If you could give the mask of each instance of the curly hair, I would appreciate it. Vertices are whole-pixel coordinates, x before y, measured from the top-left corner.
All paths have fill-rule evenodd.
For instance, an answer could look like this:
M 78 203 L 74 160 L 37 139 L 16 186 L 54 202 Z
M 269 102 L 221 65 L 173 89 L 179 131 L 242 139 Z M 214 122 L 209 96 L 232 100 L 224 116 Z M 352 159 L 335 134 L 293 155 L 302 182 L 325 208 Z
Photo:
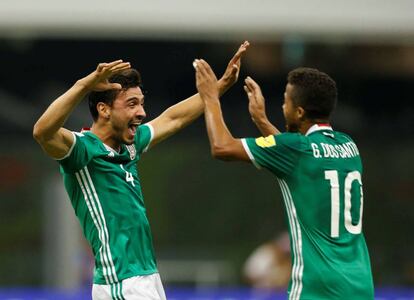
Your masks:
M 288 83 L 294 86 L 292 93 L 292 100 L 295 106 L 301 106 L 305 111 L 305 117 L 309 119 L 328 119 L 335 108 L 337 100 L 337 89 L 335 81 L 327 74 L 316 69 L 310 68 L 302 68 L 293 69 L 288 75 L 287 78 Z
M 101 102 L 105 103 L 111 106 L 113 102 L 116 98 L 120 91 L 121 90 L 110 90 L 106 91 L 96 92 L 91 92 L 88 97 L 88 101 L 89 107 L 90 112 L 94 121 L 97 121 L 98 117 L 97 104 Z M 112 83 L 118 83 L 122 85 L 122 90 L 126 90 L 133 87 L 139 87 L 143 89 L 141 77 L 140 73 L 135 69 L 128 69 L 114 75 L 107 80 Z

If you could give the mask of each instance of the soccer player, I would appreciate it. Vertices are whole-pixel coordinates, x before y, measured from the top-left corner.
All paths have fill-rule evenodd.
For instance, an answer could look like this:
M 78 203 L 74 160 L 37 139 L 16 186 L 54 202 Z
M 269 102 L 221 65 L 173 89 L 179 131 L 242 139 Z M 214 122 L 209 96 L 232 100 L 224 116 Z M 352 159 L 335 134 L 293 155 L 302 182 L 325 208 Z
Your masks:
M 101 63 L 94 72 L 76 82 L 73 86 L 50 105 L 34 126 L 33 135 L 47 154 L 58 161 L 66 189 L 85 236 L 92 248 L 95 259 L 95 268 L 92 292 L 93 300 L 118 299 L 166 299 L 163 287 L 157 270 L 149 224 L 146 215 L 137 164 L 143 152 L 186 126 L 203 113 L 203 102 L 198 94 L 170 107 L 154 120 L 141 125 L 145 117 L 144 104 L 140 74 L 127 63 L 119 60 L 109 63 Z M 89 93 L 89 106 L 93 121 L 91 129 L 83 132 L 72 132 L 62 127 L 76 105 Z M 222 94 L 238 79 L 241 57 L 250 43 L 244 42 L 229 63 L 218 86 Z
M 289 73 L 284 98 L 283 111 L 286 123 L 286 133 L 281 133 L 268 121 L 265 111 L 264 99 L 259 86 L 249 76 L 245 82 L 245 90 L 249 99 L 249 108 L 252 118 L 267 137 L 235 139 L 225 125 L 220 106 L 217 80 L 210 66 L 203 60 L 195 60 L 197 90 L 205 103 L 205 118 L 212 154 L 215 158 L 227 160 L 251 161 L 256 167 L 268 169 L 278 180 L 284 200 L 289 227 L 292 252 L 292 273 L 288 291 L 289 299 L 342 299 L 346 300 L 373 299 L 374 293 L 369 256 L 362 229 L 363 194 L 362 189 L 362 165 L 358 148 L 352 139 L 346 134 L 333 130 L 330 124 L 330 117 L 337 100 L 337 91 L 335 82 L 326 74 L 315 69 L 305 68 L 295 69 Z

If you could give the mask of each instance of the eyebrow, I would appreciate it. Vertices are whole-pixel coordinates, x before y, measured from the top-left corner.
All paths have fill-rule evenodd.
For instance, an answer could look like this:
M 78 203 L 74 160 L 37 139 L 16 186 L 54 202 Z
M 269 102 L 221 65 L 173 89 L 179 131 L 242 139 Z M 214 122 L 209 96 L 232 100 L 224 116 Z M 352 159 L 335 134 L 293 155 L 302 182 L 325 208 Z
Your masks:
M 140 98 L 134 96 L 132 97 L 127 99 L 126 101 L 129 102 L 134 101 L 137 100 L 135 101 L 140 101 Z M 146 97 L 142 97 L 141 99 L 142 101 L 140 102 L 144 102 L 144 98 Z

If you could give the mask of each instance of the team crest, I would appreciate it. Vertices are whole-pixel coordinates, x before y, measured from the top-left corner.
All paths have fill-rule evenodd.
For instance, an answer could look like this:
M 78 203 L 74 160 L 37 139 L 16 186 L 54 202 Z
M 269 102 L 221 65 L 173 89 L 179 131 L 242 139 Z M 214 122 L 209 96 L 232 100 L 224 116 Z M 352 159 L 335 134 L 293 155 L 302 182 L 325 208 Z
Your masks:
M 257 145 L 263 148 L 271 147 L 276 145 L 276 143 L 275 139 L 273 135 L 270 135 L 266 137 L 260 137 L 255 140 Z
M 126 147 L 130 155 L 130 159 L 133 160 L 135 159 L 136 155 L 136 150 L 135 145 L 131 144 L 133 145 L 126 145 Z

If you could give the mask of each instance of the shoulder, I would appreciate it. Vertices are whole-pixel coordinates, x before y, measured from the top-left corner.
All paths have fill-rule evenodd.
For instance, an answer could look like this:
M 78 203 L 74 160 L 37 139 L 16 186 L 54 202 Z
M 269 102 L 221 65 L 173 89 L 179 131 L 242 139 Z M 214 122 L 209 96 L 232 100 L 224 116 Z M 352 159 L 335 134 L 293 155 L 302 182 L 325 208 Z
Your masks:
M 277 149 L 284 148 L 297 149 L 301 149 L 306 142 L 306 137 L 298 133 L 281 133 L 276 135 L 270 135 L 265 137 L 249 138 L 245 139 L 248 145 L 251 146 L 261 148 Z
M 137 131 L 135 135 L 135 144 L 139 153 L 146 152 L 150 144 L 154 137 L 154 130 L 152 125 L 148 123 L 139 126 Z
M 307 137 L 299 133 L 291 133 L 287 132 L 289 133 L 283 133 L 276 135 L 275 134 L 276 145 L 283 146 L 294 149 L 298 149 L 299 150 L 303 148 L 307 143 L 308 145 L 308 141 Z
M 350 142 L 354 142 L 353 138 L 348 134 L 342 132 L 336 131 L 332 132 L 337 136 L 338 136 Z
M 72 131 L 72 133 L 74 137 L 74 150 L 77 149 L 78 151 L 90 153 L 92 155 L 95 153 L 99 153 L 102 151 L 107 151 L 103 143 L 96 135 L 89 131 L 79 131 L 81 132 Z
M 103 143 L 101 142 L 99 138 L 89 131 L 82 131 L 78 132 L 72 131 L 73 134 L 76 139 L 76 142 L 80 142 L 86 146 L 92 146 L 96 147 L 96 145 L 99 145 Z
M 148 135 L 152 136 L 154 131 L 153 127 L 150 123 L 147 123 L 140 125 L 138 128 L 137 134 L 150 134 Z

